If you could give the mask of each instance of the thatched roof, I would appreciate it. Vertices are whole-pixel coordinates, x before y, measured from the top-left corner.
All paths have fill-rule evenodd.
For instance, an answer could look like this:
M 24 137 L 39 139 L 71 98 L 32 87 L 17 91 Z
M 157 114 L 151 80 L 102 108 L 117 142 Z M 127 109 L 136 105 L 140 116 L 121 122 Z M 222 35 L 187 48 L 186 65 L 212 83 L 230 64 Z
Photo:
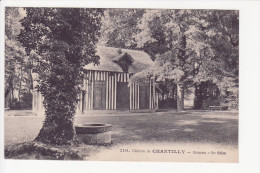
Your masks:
M 106 47 L 102 46 L 97 46 L 97 55 L 100 56 L 100 63 L 99 65 L 95 65 L 92 63 L 85 66 L 84 69 L 90 70 L 107 71 L 120 72 L 124 72 L 120 65 L 117 61 L 121 59 L 122 57 L 126 55 L 130 55 L 133 60 L 131 63 L 129 63 L 128 69 L 128 73 L 136 73 L 141 71 L 153 65 L 154 63 L 148 54 L 142 51 L 133 50 L 127 49 L 121 49 L 122 53 L 120 55 L 119 53 L 119 48 Z

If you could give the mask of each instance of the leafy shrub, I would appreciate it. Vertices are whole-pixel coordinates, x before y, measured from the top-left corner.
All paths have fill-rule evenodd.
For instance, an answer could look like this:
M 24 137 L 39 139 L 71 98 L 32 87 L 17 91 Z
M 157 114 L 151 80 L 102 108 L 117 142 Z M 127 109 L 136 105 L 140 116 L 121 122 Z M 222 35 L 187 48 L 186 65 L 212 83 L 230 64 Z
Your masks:
M 209 106 L 219 106 L 220 104 L 219 100 L 218 99 L 209 97 L 209 98 L 202 100 L 202 104 L 201 109 L 205 110 L 209 109 Z
M 30 92 L 28 92 L 24 94 L 21 100 L 21 103 L 22 109 L 28 109 L 26 110 L 31 109 L 32 109 L 32 93 Z
M 11 103 L 10 108 L 14 110 L 27 110 L 32 109 L 32 93 L 28 92 L 25 93 L 24 92 L 20 100 L 18 101 L 17 97 L 16 99 L 15 97 L 12 101 L 11 99 Z
M 231 95 L 227 96 L 222 96 L 221 99 L 221 106 L 226 107 L 227 107 L 228 110 L 238 110 L 239 103 L 238 102 L 238 97 L 234 95 Z
M 158 102 L 159 106 L 160 109 L 173 108 L 177 108 L 177 103 L 176 99 L 172 98 L 169 98 L 165 100 L 159 100 L 159 104 Z
M 15 98 L 11 100 L 11 103 L 10 108 L 14 110 L 20 110 L 21 108 L 21 102 L 17 100 L 19 99 Z

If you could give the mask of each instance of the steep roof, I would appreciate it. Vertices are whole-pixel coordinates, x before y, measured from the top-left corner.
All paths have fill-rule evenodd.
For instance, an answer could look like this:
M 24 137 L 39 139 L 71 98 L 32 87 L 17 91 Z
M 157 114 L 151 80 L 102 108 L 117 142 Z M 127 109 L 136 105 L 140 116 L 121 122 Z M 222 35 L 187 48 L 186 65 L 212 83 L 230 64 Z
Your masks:
M 123 72 L 123 70 L 119 64 L 114 61 L 119 58 L 126 53 L 130 55 L 132 57 L 133 61 L 128 67 L 128 73 L 136 73 L 141 71 L 153 65 L 154 63 L 148 54 L 142 51 L 133 50 L 127 49 L 121 49 L 122 53 L 120 55 L 118 52 L 119 48 L 106 47 L 102 46 L 97 46 L 97 55 L 100 56 L 100 63 L 99 65 L 95 65 L 91 63 L 85 66 L 84 69 L 90 70 L 107 71 L 119 72 Z

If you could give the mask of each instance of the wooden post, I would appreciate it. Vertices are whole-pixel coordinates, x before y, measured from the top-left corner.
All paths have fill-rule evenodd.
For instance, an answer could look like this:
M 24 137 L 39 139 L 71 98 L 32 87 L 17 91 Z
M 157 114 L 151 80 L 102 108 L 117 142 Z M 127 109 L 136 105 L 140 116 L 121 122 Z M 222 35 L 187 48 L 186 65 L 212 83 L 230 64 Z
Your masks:
M 110 92 L 111 87 L 110 86 L 110 80 L 109 71 L 108 73 L 108 109 L 110 109 L 110 101 L 111 97 Z
M 89 108 L 89 104 L 88 106 L 89 103 L 89 99 L 88 101 L 89 97 L 88 99 L 89 93 L 89 85 L 88 87 L 89 83 L 88 78 L 86 81 L 86 95 L 85 93 L 86 97 L 86 110 L 90 109 Z
M 89 81 L 89 92 L 88 96 L 89 104 L 89 110 L 91 110 L 91 97 L 92 92 L 91 88 L 93 87 L 90 86 L 92 81 Z
M 134 109 L 135 105 L 134 94 L 135 90 L 134 92 L 134 83 L 132 83 L 132 102 L 133 100 L 132 105 L 132 109 Z
M 132 101 L 133 103 L 132 98 L 132 83 L 130 86 L 130 109 L 132 109 L 132 103 L 133 105 Z
M 135 109 L 136 105 L 135 92 L 136 92 L 135 83 L 133 83 L 133 109 Z
M 135 83 L 133 83 L 133 109 L 135 109 Z
M 152 108 L 151 104 L 152 102 L 152 98 L 151 93 L 152 95 L 151 86 L 151 79 L 149 79 L 149 108 L 151 109 Z
M 112 89 L 111 87 L 112 91 L 112 99 L 111 103 L 112 103 L 111 109 L 114 109 L 114 75 L 112 75 L 111 78 L 112 79 L 111 82 Z
M 138 105 L 138 96 L 137 98 L 138 94 L 137 96 L 138 92 L 137 84 L 135 82 L 135 109 L 137 109 Z
M 132 93 L 133 101 L 133 109 L 135 109 L 135 84 L 134 82 L 132 88 L 133 86 L 133 95 Z
M 101 80 L 101 72 L 98 72 L 98 80 Z
M 112 109 L 112 103 L 111 105 L 112 101 L 112 77 L 110 74 L 109 79 L 109 109 Z
M 110 109 L 109 108 L 108 104 L 109 100 L 109 96 L 108 93 L 109 89 L 109 85 L 108 81 L 109 83 L 108 78 L 108 72 L 105 73 L 106 77 L 106 110 Z
M 115 73 L 115 101 L 114 106 L 116 110 L 117 108 L 117 73 Z
M 137 105 L 137 109 L 139 109 L 139 102 L 140 96 L 139 92 L 140 88 L 138 83 L 137 86 L 138 87 L 137 90 L 138 92 L 137 97 L 138 101 Z
M 155 94 L 155 77 L 153 77 L 153 108 L 155 108 L 156 99 Z
M 132 103 L 132 109 L 134 109 L 134 96 L 133 98 L 134 94 L 134 86 L 133 88 L 134 84 L 133 83 L 131 84 L 132 90 L 132 95 L 131 93 Z
M 121 73 L 121 82 L 125 81 L 123 79 L 123 73 Z
M 92 81 L 92 88 L 91 101 L 91 110 L 93 110 L 93 106 L 94 96 L 94 81 Z
M 89 110 L 91 110 L 91 101 L 92 87 L 92 74 L 90 70 L 89 73 L 89 87 L 88 85 L 89 93 L 89 97 L 88 95 L 89 99 L 88 97 L 89 101 Z

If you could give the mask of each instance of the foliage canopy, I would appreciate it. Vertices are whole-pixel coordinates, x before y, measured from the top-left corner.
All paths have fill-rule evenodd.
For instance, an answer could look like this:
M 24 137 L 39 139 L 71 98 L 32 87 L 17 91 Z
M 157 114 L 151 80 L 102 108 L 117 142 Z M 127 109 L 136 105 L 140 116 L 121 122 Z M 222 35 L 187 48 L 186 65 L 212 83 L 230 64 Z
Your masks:
M 91 62 L 98 63 L 99 57 L 95 55 L 95 47 L 100 33 L 101 19 L 103 13 L 103 9 L 57 8 L 26 8 L 27 16 L 22 21 L 23 28 L 19 36 L 19 40 L 25 48 L 27 54 L 35 52 L 34 60 L 35 66 L 34 70 L 38 75 L 38 89 L 44 97 L 44 102 L 46 118 L 39 134 L 36 139 L 44 143 L 61 144 L 70 144 L 76 142 L 76 137 L 73 122 L 80 93 L 80 88 L 83 75 L 83 66 Z

